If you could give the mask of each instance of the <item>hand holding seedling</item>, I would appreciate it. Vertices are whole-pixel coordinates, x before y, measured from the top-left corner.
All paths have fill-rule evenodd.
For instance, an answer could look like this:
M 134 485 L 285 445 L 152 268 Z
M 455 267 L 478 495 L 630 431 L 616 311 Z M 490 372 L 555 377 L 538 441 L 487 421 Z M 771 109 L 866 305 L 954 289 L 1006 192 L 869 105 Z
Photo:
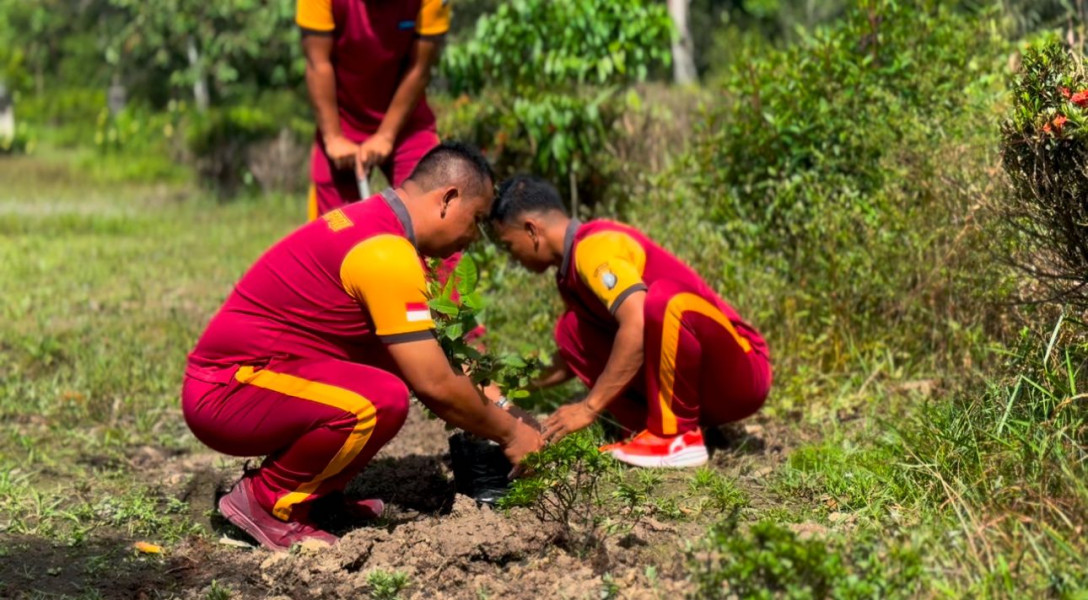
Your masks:
M 544 439 L 539 431 L 519 419 L 516 424 L 512 437 L 502 443 L 503 452 L 514 467 L 508 476 L 512 478 L 518 477 L 525 471 L 522 462 L 528 454 L 540 450 L 544 445 Z

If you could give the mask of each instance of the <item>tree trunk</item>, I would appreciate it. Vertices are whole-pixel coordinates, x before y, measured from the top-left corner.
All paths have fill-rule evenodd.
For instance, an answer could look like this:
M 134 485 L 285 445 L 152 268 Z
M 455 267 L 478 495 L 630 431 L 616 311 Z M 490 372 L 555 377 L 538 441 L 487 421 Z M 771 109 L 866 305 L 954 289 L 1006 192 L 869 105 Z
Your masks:
M 3 82 L 0 82 L 0 145 L 11 142 L 15 136 L 15 120 L 13 102 L 12 98 Z
M 208 88 L 203 66 L 199 52 L 192 37 L 187 38 L 187 57 L 194 77 L 193 86 L 193 97 L 198 110 L 202 113 L 208 109 L 210 102 Z
M 690 0 L 667 0 L 668 11 L 676 29 L 676 34 L 671 48 L 674 77 L 674 82 L 681 85 L 695 83 L 697 76 L 694 60 L 694 49 L 689 27 L 689 14 Z

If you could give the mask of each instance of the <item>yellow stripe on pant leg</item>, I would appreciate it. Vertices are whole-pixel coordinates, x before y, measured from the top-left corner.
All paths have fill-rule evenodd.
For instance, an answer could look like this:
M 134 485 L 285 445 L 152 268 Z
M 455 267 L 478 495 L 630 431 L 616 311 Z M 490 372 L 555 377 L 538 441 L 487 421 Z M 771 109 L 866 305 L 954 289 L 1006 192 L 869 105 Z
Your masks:
M 701 297 L 684 291 L 671 297 L 666 306 L 663 326 L 659 372 L 659 393 L 658 400 L 661 406 L 662 422 L 662 434 L 667 435 L 675 435 L 677 431 L 676 417 L 672 407 L 675 379 L 676 356 L 678 352 L 680 328 L 683 316 L 688 312 L 695 312 L 709 317 L 726 329 L 746 353 L 751 351 L 750 341 L 738 334 L 732 323 L 728 320 L 718 307 Z
M 298 398 L 316 402 L 354 414 L 357 422 L 338 452 L 322 472 L 311 481 L 303 484 L 293 491 L 280 498 L 273 509 L 273 515 L 285 521 L 289 518 L 292 507 L 310 496 L 323 481 L 339 473 L 351 463 L 364 448 L 376 425 L 376 411 L 372 403 L 360 394 L 335 386 L 265 369 L 255 372 L 252 367 L 241 367 L 235 376 L 239 382 Z
M 318 202 L 316 186 L 315 184 L 310 184 L 307 200 L 307 221 L 311 221 L 316 220 L 319 216 Z

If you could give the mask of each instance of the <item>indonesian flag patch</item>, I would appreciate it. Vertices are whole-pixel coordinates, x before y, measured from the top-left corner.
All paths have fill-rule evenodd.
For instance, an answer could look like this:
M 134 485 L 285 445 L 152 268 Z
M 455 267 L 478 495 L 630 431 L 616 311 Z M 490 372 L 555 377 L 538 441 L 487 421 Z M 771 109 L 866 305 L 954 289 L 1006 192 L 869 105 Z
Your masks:
M 405 305 L 406 311 L 406 320 L 409 322 L 414 322 L 431 321 L 431 314 L 428 306 L 424 303 L 408 303 Z

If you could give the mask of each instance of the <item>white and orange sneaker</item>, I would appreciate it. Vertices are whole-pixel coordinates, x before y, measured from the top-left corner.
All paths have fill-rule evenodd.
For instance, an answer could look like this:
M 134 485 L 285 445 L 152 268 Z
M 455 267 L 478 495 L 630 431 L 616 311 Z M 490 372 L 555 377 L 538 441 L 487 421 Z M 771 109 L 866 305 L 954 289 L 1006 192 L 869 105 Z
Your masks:
M 647 430 L 642 431 L 630 441 L 610 449 L 612 456 L 618 460 L 636 466 L 666 468 L 695 467 L 705 464 L 708 460 L 708 454 L 701 430 L 697 428 L 676 436 L 660 437 Z

